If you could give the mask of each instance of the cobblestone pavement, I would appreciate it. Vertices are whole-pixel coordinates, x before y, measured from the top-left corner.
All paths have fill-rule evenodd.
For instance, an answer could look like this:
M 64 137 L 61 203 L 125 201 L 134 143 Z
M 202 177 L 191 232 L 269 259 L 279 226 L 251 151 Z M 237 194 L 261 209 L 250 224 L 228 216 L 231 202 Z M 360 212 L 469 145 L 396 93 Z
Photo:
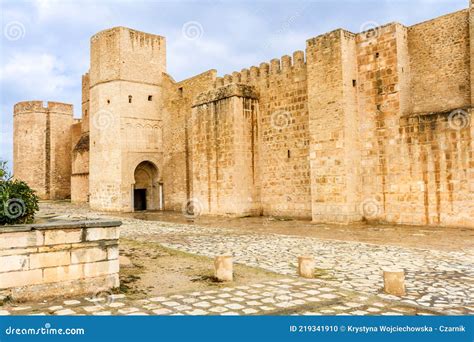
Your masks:
M 361 292 L 378 293 L 383 286 L 382 272 L 384 268 L 405 268 L 406 276 L 407 295 L 400 299 L 407 303 L 442 309 L 447 309 L 456 314 L 474 314 L 474 271 L 473 256 L 465 253 L 443 252 L 424 250 L 404 249 L 396 247 L 371 245 L 359 243 L 321 240 L 286 236 L 222 236 L 215 234 L 210 236 L 190 235 L 188 229 L 183 241 L 170 241 L 162 244 L 166 246 L 191 253 L 212 256 L 229 251 L 234 255 L 235 261 L 251 266 L 259 267 L 285 275 L 294 275 L 296 271 L 297 257 L 301 255 L 313 255 L 316 260 L 320 278 L 335 286 Z M 127 236 L 134 236 L 135 233 L 126 228 L 123 233 Z M 158 240 L 164 240 L 163 236 Z
M 390 300 L 402 304 L 418 306 L 450 314 L 474 314 L 474 250 L 466 249 L 456 252 L 396 247 L 363 243 L 320 239 L 307 237 L 272 234 L 239 233 L 233 230 L 202 227 L 192 224 L 180 224 L 164 222 L 136 220 L 122 217 L 123 224 L 121 232 L 122 237 L 141 240 L 153 240 L 167 247 L 195 254 L 212 257 L 220 254 L 232 253 L 235 262 L 272 271 L 284 275 L 294 276 L 296 272 L 297 257 L 301 255 L 312 255 L 316 258 L 318 280 L 323 282 L 326 287 L 341 290 L 355 291 L 364 295 L 376 295 L 381 300 Z M 382 294 L 381 289 L 383 285 L 382 270 L 393 267 L 405 269 L 406 276 L 407 296 L 399 297 Z M 99 218 L 105 215 L 82 209 L 62 218 Z
M 228 252 L 232 253 L 235 261 L 251 266 L 263 268 L 280 274 L 294 275 L 296 271 L 297 257 L 301 255 L 314 255 L 320 279 L 324 279 L 328 284 L 342 289 L 353 290 L 364 293 L 379 294 L 381 298 L 401 300 L 408 304 L 448 311 L 452 314 L 474 314 L 474 254 L 465 252 L 448 252 L 375 245 L 352 242 L 334 241 L 270 234 L 251 234 L 241 235 L 224 231 L 220 233 L 217 229 L 157 222 L 141 222 L 139 230 L 134 222 L 126 221 L 123 226 L 122 235 L 127 237 L 158 241 L 167 247 L 211 257 Z M 403 268 L 406 272 L 407 295 L 401 298 L 381 294 L 379 290 L 383 287 L 382 270 L 387 267 Z
M 229 287 L 216 290 L 181 294 L 130 301 L 122 294 L 58 301 L 32 305 L 7 305 L 0 308 L 0 315 L 277 315 L 281 314 L 316 315 L 432 315 L 437 313 L 407 305 L 381 300 L 375 296 L 358 295 L 351 291 L 345 291 L 332 287 L 326 287 L 323 281 L 315 280 L 302 280 L 295 278 L 287 278 L 246 286 Z

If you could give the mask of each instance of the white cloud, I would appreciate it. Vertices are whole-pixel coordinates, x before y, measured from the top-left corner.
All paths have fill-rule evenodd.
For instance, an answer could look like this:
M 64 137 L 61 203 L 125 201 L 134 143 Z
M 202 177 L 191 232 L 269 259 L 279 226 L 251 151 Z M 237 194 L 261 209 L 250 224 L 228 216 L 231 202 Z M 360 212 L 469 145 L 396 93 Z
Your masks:
M 66 88 L 74 85 L 77 80 L 70 77 L 65 74 L 65 68 L 63 62 L 53 55 L 46 53 L 14 53 L 7 60 L 5 64 L 0 67 L 0 80 L 4 88 L 16 89 L 29 96 L 38 99 L 47 98 L 53 98 Z
M 266 40 L 262 42 L 261 48 L 265 53 L 268 50 L 273 51 L 277 53 L 287 54 L 291 56 L 294 51 L 299 50 L 305 50 L 306 39 L 312 38 L 310 32 L 297 32 L 287 31 L 285 32 L 278 32 L 272 35 Z M 279 55 L 275 55 L 274 58 L 279 58 Z
M 231 43 L 225 41 L 221 42 L 203 37 L 195 41 L 190 41 L 183 38 L 179 38 L 175 40 L 168 40 L 168 55 L 170 59 L 168 66 L 168 72 L 174 77 L 180 75 L 175 78 L 179 81 L 183 78 L 179 76 L 184 75 L 184 78 L 190 77 L 210 69 L 217 69 L 219 77 L 226 73 L 230 73 L 233 71 L 239 71 L 243 68 L 249 68 L 255 61 L 255 53 L 247 53 L 244 51 L 236 52 Z M 200 61 L 199 63 L 190 63 L 190 56 L 193 56 L 193 60 Z
M 99 1 L 86 0 L 78 1 L 43 0 L 34 0 L 33 3 L 37 11 L 37 20 L 41 23 L 52 22 L 50 23 L 65 22 L 69 24 L 74 23 L 80 23 L 84 24 L 89 23 L 95 23 L 99 20 L 103 22 L 108 20 L 111 15 L 110 6 L 105 5 Z

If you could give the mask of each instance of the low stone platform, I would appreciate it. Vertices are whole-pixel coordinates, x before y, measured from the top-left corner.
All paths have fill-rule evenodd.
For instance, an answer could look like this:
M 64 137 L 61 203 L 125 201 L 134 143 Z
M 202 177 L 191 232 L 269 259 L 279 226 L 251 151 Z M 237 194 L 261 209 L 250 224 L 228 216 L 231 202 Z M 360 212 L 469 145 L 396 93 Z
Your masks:
M 120 221 L 92 220 L 83 221 L 63 221 L 41 224 L 17 225 L 0 228 L 0 295 L 20 300 L 42 299 L 53 296 L 73 296 L 103 290 L 107 290 L 119 286 L 119 257 L 118 245 Z

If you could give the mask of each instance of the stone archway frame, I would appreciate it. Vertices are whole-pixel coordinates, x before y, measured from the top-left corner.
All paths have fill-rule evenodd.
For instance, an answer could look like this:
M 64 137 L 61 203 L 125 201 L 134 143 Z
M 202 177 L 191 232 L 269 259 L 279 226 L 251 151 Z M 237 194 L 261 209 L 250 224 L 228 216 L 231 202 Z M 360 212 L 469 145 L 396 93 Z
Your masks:
M 135 158 L 129 165 L 128 172 L 127 183 L 130 184 L 130 200 L 131 210 L 134 211 L 134 201 L 135 179 L 135 174 L 140 165 L 144 163 L 148 163 L 154 167 L 155 174 L 152 178 L 152 191 L 149 195 L 150 200 L 149 202 L 147 198 L 147 209 L 152 210 L 161 210 L 163 207 L 163 198 L 161 185 L 162 183 L 161 179 L 162 171 L 159 166 L 160 164 L 157 158 L 150 156 L 140 156 L 139 158 Z

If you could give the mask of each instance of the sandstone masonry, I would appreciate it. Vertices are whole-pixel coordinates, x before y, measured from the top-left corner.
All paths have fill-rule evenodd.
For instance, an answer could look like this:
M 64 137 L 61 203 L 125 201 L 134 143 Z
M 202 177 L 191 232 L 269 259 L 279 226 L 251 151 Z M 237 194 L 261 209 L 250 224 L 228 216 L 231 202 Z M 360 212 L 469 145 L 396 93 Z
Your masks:
M 47 109 L 37 102 L 23 102 L 15 106 L 15 176 L 30 182 L 43 198 L 71 197 L 72 201 L 89 201 L 91 208 L 110 211 L 157 210 L 180 210 L 192 201 L 193 210 L 206 214 L 233 215 L 267 215 L 310 218 L 315 222 L 346 223 L 368 220 L 402 224 L 419 224 L 474 227 L 474 167 L 472 114 L 474 66 L 474 6 L 471 0 L 469 8 L 409 27 L 394 22 L 365 32 L 355 33 L 340 29 L 307 40 L 306 50 L 218 78 L 214 69 L 177 83 L 166 71 L 166 43 L 163 37 L 118 26 L 92 36 L 90 70 L 82 78 L 82 119 L 73 122 L 69 105 L 59 112 L 51 102 Z
M 0 295 L 6 295 L 18 299 L 28 299 L 62 295 L 76 295 L 82 293 L 91 293 L 107 290 L 119 286 L 119 267 L 118 250 L 119 228 L 122 222 L 108 221 L 89 221 L 85 222 L 59 222 L 44 224 L 10 226 L 0 230 Z

